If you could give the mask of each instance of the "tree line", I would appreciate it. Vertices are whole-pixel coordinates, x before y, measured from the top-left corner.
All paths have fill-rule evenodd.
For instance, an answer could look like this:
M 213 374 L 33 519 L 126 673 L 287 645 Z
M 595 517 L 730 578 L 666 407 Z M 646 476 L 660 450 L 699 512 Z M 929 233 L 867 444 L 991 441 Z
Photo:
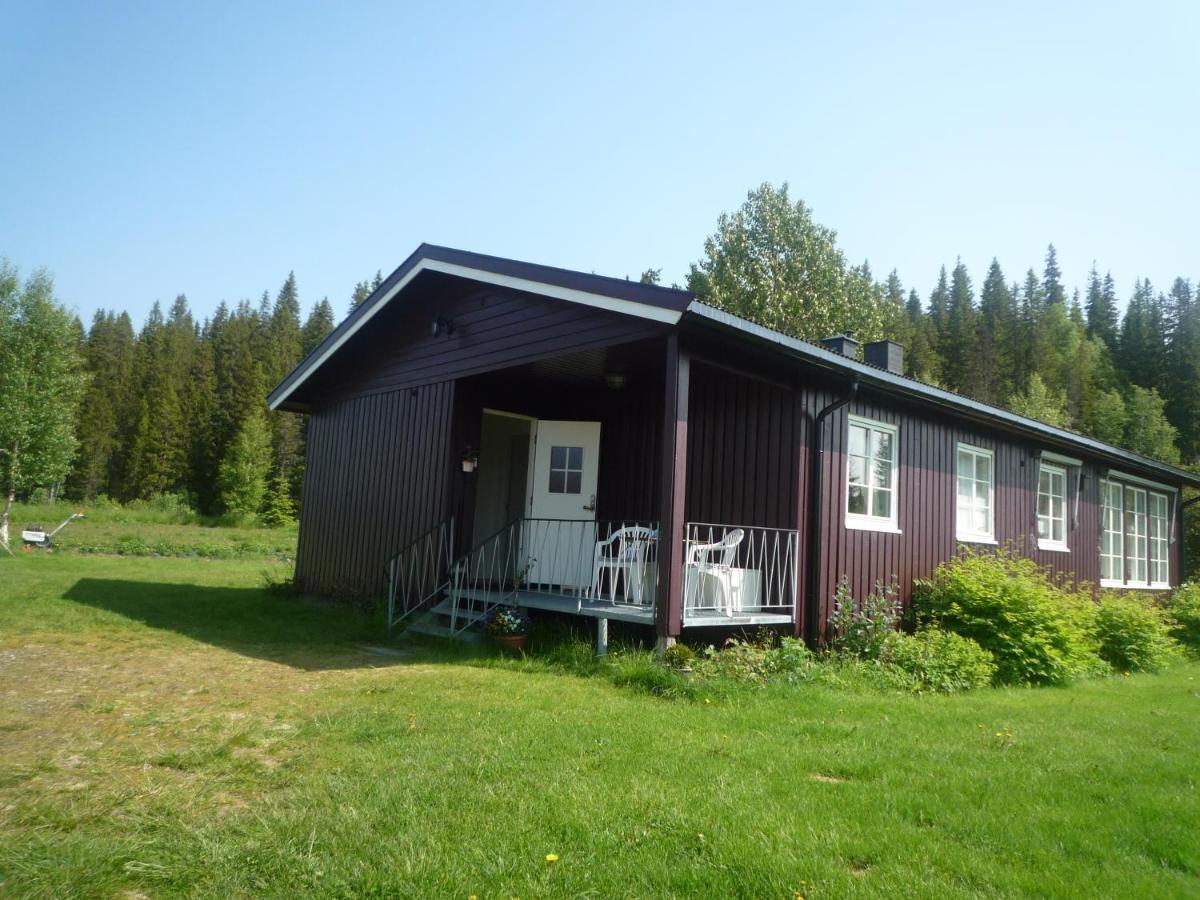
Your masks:
M 63 488 L 69 497 L 89 499 L 103 494 L 123 502 L 171 493 L 186 495 L 193 506 L 206 514 L 230 513 L 241 518 L 259 513 L 271 524 L 291 519 L 299 501 L 304 468 L 305 425 L 300 416 L 268 410 L 265 395 L 334 329 L 334 311 L 327 298 L 317 301 L 303 318 L 295 274 L 289 274 L 273 298 L 265 291 L 257 305 L 245 300 L 231 307 L 222 302 L 212 316 L 197 322 L 184 295 L 177 296 L 165 313 L 157 301 L 139 329 L 126 312 L 98 310 L 85 334 L 80 327 L 79 352 L 87 379 L 77 419 L 78 451 Z
M 717 231 L 705 241 L 703 258 L 690 268 L 688 286 L 700 299 L 798 338 L 813 341 L 850 330 L 863 340 L 894 339 L 906 346 L 906 375 L 1170 463 L 1200 464 L 1200 285 L 1180 276 L 1164 291 L 1139 278 L 1121 314 L 1118 289 L 1111 275 L 1094 265 L 1082 290 L 1065 285 L 1053 244 L 1049 245 L 1041 265 L 1012 280 L 994 258 L 979 284 L 959 258 L 949 271 L 943 266 L 928 297 L 906 289 L 897 271 L 878 281 L 867 264 L 849 265 L 836 243 L 836 233 L 814 221 L 806 204 L 789 199 L 787 186 L 764 185 L 750 192 L 741 209 L 719 217 Z
M 814 340 L 851 330 L 863 341 L 890 337 L 905 345 L 907 375 L 1175 464 L 1200 462 L 1200 289 L 1181 276 L 1164 291 L 1139 278 L 1122 312 L 1112 276 L 1094 266 L 1082 290 L 1067 288 L 1052 244 L 1039 267 L 1011 280 L 994 259 L 979 286 L 962 260 L 942 269 L 928 297 L 905 288 L 897 271 L 876 280 L 868 263 L 850 265 L 837 245 L 834 231 L 814 221 L 805 203 L 788 198 L 788 187 L 765 184 L 750 192 L 741 209 L 722 215 L 686 280 L 699 299 L 801 339 Z M 197 322 L 182 294 L 164 311 L 157 302 L 139 328 L 125 311 L 99 310 L 87 329 L 55 301 L 51 278 L 39 271 L 22 284 L 11 266 L 0 263 L 0 475 L 7 499 L 39 488 L 84 501 L 103 494 L 122 502 L 178 493 L 202 513 L 282 523 L 295 517 L 304 472 L 305 420 L 267 409 L 266 394 L 335 328 L 334 310 L 326 297 L 302 314 L 296 278 L 290 273 L 275 295 L 218 307 L 212 316 Z M 349 310 L 361 304 L 384 280 L 380 272 L 352 287 Z M 641 280 L 659 281 L 660 270 L 647 269 Z

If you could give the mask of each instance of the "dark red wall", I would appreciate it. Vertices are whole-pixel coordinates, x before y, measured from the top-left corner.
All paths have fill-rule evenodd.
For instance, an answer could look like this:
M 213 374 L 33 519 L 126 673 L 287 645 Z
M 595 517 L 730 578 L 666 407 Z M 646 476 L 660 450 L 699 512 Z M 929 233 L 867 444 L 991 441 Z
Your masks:
M 451 506 L 451 427 L 455 385 L 450 382 L 346 400 L 327 406 L 311 416 L 296 568 L 297 585 L 303 590 L 321 594 L 374 595 L 382 588 L 385 563 L 401 548 L 446 517 Z

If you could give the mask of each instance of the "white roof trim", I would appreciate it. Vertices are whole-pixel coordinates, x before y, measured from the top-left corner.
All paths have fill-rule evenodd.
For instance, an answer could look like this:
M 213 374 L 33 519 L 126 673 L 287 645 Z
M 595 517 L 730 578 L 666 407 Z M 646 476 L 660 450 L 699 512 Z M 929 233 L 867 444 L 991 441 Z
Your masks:
M 1130 483 L 1140 487 L 1147 487 L 1169 495 L 1174 495 L 1178 493 L 1178 488 L 1138 476 L 1132 475 L 1113 469 L 1108 469 L 1103 477 L 1103 480 L 1115 480 Z
M 1082 460 L 1052 451 L 1044 450 L 1040 450 L 1040 458 L 1046 462 L 1055 463 L 1068 466 L 1083 466 Z
M 269 406 L 275 410 L 343 345 L 420 273 L 429 270 L 527 292 L 668 324 L 677 324 L 683 312 L 637 302 L 497 273 L 434 259 L 423 258 L 384 295 L 377 300 L 332 344 L 318 357 L 307 364 L 297 379 Z

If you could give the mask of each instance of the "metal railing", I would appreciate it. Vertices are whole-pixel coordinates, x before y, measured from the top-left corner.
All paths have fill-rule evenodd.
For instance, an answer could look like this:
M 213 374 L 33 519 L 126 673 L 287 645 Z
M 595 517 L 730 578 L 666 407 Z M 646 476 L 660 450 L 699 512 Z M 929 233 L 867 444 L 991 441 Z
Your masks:
M 481 620 L 493 607 L 517 603 L 522 595 L 549 595 L 574 598 L 576 612 L 585 604 L 604 604 L 653 610 L 658 582 L 657 549 L 657 523 L 629 521 L 589 521 L 523 518 L 497 532 L 451 566 L 447 591 L 452 602 L 450 630 L 459 632 Z
M 794 618 L 798 593 L 799 532 L 794 530 L 702 523 L 686 523 L 684 540 L 683 619 L 686 625 L 690 619 L 734 618 L 758 615 L 786 615 Z
M 388 581 L 388 629 L 397 623 L 423 607 L 445 589 L 453 544 L 454 520 L 452 516 L 423 534 L 388 562 L 386 569 Z

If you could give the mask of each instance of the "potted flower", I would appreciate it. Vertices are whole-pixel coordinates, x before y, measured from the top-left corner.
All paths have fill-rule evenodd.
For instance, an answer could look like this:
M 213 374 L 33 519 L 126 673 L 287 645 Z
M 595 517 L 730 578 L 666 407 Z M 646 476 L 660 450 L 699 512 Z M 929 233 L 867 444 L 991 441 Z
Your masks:
M 530 627 L 530 619 L 523 610 L 510 606 L 498 606 L 489 611 L 485 619 L 485 630 L 498 645 L 516 650 L 523 649 Z

